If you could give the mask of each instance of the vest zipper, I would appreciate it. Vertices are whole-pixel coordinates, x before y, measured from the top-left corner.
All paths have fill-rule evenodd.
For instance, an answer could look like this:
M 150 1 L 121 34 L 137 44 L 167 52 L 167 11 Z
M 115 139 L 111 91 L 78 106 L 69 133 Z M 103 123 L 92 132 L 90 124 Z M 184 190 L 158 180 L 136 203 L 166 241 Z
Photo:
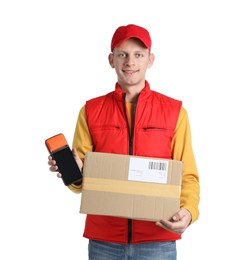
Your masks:
M 124 107 L 127 123 L 128 132 L 129 140 L 129 155 L 133 155 L 133 147 L 134 131 L 134 127 L 133 128 L 130 134 L 130 131 L 129 124 L 128 120 L 126 104 L 126 94 L 124 94 Z M 132 240 L 132 219 L 128 219 L 128 244 L 130 244 Z M 139 96 L 140 95 L 138 95 L 135 102 L 133 111 L 134 117 L 133 115 L 134 120 L 133 125 L 134 126 L 135 126 L 135 122 L 136 108 Z

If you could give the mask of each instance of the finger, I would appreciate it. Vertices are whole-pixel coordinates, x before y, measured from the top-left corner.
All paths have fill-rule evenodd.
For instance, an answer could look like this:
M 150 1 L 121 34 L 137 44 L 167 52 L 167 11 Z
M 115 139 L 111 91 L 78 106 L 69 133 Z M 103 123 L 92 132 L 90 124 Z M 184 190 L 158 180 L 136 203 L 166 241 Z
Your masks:
M 162 228 L 166 229 L 166 227 L 159 221 L 155 223 L 156 225 Z
M 82 170 L 83 166 L 83 163 L 78 154 L 78 152 L 76 148 L 73 148 L 72 151 L 74 158 L 80 170 Z
M 161 220 L 157 222 L 156 221 L 156 225 L 162 228 L 169 230 L 169 223 L 167 222 L 170 222 L 165 220 Z
M 48 162 L 49 165 L 54 166 L 56 165 L 56 161 L 52 159 L 49 159 Z
M 170 230 L 178 229 L 182 227 L 182 225 L 181 221 L 177 221 L 177 222 L 170 220 L 172 221 L 162 219 L 162 220 L 159 221 L 160 224 L 164 227 Z
M 179 211 L 172 216 L 171 221 L 176 222 L 181 220 L 184 216 L 184 209 L 180 209 Z
M 180 214 L 176 214 L 172 217 L 172 221 L 176 222 L 180 220 L 181 219 Z
M 184 233 L 183 232 L 182 227 L 179 222 L 175 223 L 170 222 L 166 221 L 168 222 L 161 220 L 158 222 L 156 222 L 156 225 L 169 231 L 172 232 L 180 234 Z
M 48 157 L 48 163 L 50 164 L 53 160 L 52 156 L 50 154 Z
M 57 174 L 58 179 L 59 178 L 63 177 L 62 176 L 62 175 L 59 171 Z
M 51 165 L 53 166 L 49 167 L 49 170 L 53 172 L 54 172 L 58 171 L 58 167 L 55 165 Z
M 167 220 L 162 219 L 162 220 L 159 221 L 160 224 L 167 228 L 170 228 L 172 223 L 173 222 L 171 222 Z
M 79 156 L 76 148 L 73 148 L 72 151 L 73 155 L 75 159 L 75 160 L 79 159 Z

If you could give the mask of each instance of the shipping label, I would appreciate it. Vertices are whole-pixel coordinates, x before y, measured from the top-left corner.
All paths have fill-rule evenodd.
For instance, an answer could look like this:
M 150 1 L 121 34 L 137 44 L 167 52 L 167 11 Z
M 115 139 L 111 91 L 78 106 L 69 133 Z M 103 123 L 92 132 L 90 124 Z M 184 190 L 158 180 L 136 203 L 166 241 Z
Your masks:
M 134 181 L 147 182 L 166 184 L 167 183 L 168 171 L 168 161 L 166 160 L 158 160 L 142 158 L 130 158 L 129 167 L 128 180 Z

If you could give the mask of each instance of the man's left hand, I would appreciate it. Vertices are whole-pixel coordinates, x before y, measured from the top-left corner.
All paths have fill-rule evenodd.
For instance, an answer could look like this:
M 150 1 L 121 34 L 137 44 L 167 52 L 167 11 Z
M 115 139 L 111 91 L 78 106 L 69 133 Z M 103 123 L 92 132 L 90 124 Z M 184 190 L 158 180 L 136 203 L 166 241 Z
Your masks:
M 173 215 L 173 217 L 169 220 L 165 220 L 163 219 L 157 222 L 156 221 L 156 225 L 163 228 L 175 233 L 182 234 L 186 229 L 189 225 L 192 219 L 191 214 L 186 208 L 181 208 L 177 213 Z

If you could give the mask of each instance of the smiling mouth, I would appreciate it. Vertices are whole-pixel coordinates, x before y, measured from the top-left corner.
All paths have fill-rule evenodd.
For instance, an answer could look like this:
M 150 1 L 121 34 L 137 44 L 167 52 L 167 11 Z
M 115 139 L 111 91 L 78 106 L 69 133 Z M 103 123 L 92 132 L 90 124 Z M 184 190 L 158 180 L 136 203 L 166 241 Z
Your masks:
M 132 75 L 138 72 L 138 70 L 123 70 L 124 73 L 128 75 Z

